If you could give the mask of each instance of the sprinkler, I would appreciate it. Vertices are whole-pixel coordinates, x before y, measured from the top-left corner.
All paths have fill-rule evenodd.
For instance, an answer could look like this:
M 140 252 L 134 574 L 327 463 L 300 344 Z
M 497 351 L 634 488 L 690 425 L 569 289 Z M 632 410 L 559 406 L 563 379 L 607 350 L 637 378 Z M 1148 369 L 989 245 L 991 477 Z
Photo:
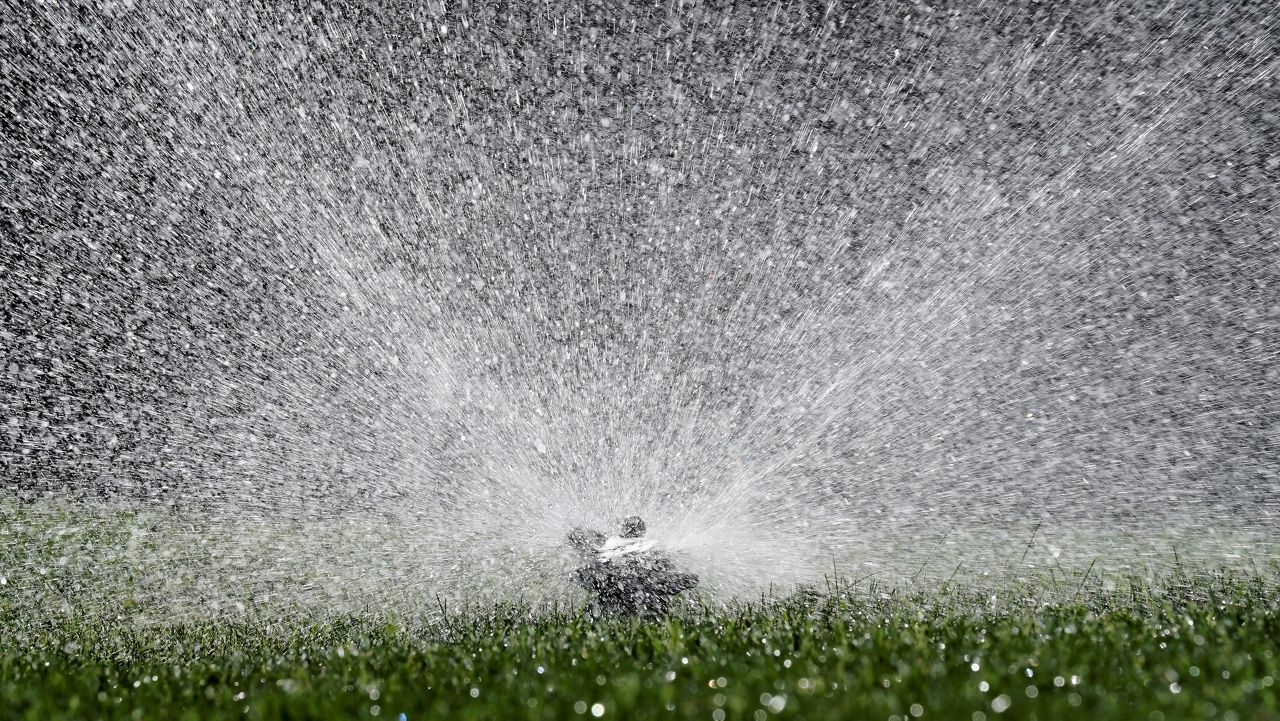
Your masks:
M 698 575 L 678 571 L 670 554 L 658 548 L 655 542 L 644 537 L 646 526 L 639 516 L 630 516 L 622 521 L 620 535 L 609 538 L 599 531 L 578 527 L 569 532 L 568 541 L 586 563 L 574 572 L 574 581 L 592 594 L 592 611 L 599 615 L 659 617 L 668 614 L 672 599 L 681 592 L 697 587 Z

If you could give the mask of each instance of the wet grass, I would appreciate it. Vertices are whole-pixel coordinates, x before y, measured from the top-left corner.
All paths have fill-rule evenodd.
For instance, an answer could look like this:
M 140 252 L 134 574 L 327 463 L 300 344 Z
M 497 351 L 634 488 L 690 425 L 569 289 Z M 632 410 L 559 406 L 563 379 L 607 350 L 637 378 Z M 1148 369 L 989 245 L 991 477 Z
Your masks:
M 338 616 L 139 624 L 109 611 L 73 617 L 0 606 L 0 706 L 6 718 L 294 718 L 487 719 L 492 718 L 925 719 L 1261 719 L 1280 718 L 1280 609 L 1270 577 L 1232 573 L 1178 574 L 1154 585 L 1136 580 L 1103 586 L 1083 577 L 1072 598 L 1043 602 L 1036 585 L 996 593 L 938 587 L 911 591 L 831 586 L 786 598 L 727 608 L 690 608 L 663 622 L 600 621 L 566 610 L 535 613 L 515 606 L 452 611 L 430 620 L 392 618 L 373 612 Z

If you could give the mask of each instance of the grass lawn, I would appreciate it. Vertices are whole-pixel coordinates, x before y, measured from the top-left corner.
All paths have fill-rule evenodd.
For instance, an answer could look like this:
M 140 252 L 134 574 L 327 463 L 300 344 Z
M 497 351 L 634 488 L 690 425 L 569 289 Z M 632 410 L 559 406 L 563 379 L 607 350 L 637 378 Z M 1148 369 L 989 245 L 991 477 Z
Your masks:
M 339 616 L 138 623 L 106 606 L 97 614 L 39 616 L 12 606 L 0 606 L 0 706 L 6 718 L 235 718 L 544 719 L 581 718 L 828 719 L 1280 719 L 1280 609 L 1269 577 L 1232 573 L 1176 574 L 1155 585 L 1134 581 L 1109 589 L 1084 583 L 1073 600 L 1040 601 L 1034 586 L 997 593 L 958 589 L 825 588 L 783 599 L 733 607 L 691 607 L 665 622 L 598 621 L 576 612 L 532 613 L 514 606 L 462 609 L 429 619 L 390 618 L 373 611 Z

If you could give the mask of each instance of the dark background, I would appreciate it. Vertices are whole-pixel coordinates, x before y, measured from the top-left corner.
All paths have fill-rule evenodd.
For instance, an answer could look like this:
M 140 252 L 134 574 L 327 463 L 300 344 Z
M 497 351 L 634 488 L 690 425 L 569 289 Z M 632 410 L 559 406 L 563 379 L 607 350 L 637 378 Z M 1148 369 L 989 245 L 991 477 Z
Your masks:
M 53 490 L 187 499 L 287 487 L 307 497 L 392 494 L 472 483 L 504 485 L 511 467 L 566 480 L 570 492 L 640 480 L 662 493 L 715 494 L 751 486 L 776 507 L 836 497 L 869 508 L 1011 508 L 1059 513 L 1197 508 L 1271 517 L 1277 488 L 1277 148 L 1276 17 L 1271 3 L 757 4 L 684 3 L 402 5 L 398 3 L 7 7 L 0 31 L 0 292 L 0 475 L 28 497 Z

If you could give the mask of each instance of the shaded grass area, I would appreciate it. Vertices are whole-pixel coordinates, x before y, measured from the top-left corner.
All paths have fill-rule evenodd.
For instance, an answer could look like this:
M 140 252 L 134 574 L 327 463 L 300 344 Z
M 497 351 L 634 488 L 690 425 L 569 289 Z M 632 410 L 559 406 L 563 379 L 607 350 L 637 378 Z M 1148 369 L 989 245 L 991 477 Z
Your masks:
M 43 617 L 0 603 L 0 706 L 14 718 L 458 718 L 698 718 L 717 719 L 982 718 L 1280 719 L 1280 610 L 1271 577 L 1233 573 L 1176 574 L 1155 584 L 1134 580 L 1110 590 L 1082 582 L 1075 600 L 1042 602 L 1034 586 L 997 592 L 938 588 L 909 590 L 834 585 L 781 599 L 728 607 L 692 607 L 661 623 L 594 619 L 572 611 L 533 612 L 517 606 L 452 610 L 427 622 L 370 612 L 336 616 L 137 624 L 125 615 Z

